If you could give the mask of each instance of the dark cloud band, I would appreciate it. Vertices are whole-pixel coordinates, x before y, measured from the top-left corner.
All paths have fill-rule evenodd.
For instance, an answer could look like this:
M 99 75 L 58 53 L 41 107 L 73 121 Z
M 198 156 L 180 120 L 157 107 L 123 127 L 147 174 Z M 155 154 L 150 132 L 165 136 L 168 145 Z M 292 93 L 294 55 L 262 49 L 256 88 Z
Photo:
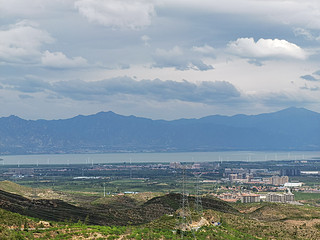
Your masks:
M 161 101 L 175 100 L 210 104 L 217 103 L 225 103 L 234 101 L 237 98 L 237 102 L 241 96 L 240 92 L 230 83 L 225 81 L 215 81 L 213 82 L 205 81 L 198 84 L 186 81 L 178 82 L 170 80 L 164 81 L 158 79 L 152 80 L 145 80 L 137 81 L 128 77 L 120 77 L 100 81 L 88 82 L 80 80 L 67 81 L 63 81 L 48 83 L 42 80 L 28 80 L 24 79 L 8 81 L 1 81 L 4 87 L 7 88 L 25 93 L 47 91 L 57 95 L 77 100 L 92 100 L 101 101 L 105 100 L 104 97 L 109 97 L 123 95 L 127 95 L 142 96 L 146 98 Z

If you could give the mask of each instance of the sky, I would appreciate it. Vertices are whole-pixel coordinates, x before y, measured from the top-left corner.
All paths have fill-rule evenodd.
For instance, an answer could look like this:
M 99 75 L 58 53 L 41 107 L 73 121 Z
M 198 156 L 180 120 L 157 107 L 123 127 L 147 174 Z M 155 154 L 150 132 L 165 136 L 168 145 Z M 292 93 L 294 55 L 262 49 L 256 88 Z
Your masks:
M 103 111 L 111 111 L 124 115 L 132 115 L 156 119 L 197 118 L 210 115 L 256 114 L 276 111 L 289 107 L 301 107 L 320 112 L 320 1 L 310 0 L 134 0 L 0 0 L 0 117 L 15 115 L 25 119 L 58 119 L 69 118 L 80 114 L 88 115 Z

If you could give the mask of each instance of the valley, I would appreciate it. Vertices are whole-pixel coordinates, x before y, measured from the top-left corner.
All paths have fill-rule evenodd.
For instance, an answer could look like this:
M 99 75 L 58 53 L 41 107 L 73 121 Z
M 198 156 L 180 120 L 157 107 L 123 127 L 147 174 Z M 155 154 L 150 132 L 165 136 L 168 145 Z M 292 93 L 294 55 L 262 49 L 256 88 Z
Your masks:
M 295 165 L 306 170 L 311 169 L 318 170 L 320 164 L 318 160 L 306 161 L 293 161 L 244 162 L 204 163 L 170 163 L 138 163 L 124 167 L 123 164 L 118 163 L 106 165 L 45 165 L 5 166 L 1 166 L 0 199 L 1 239 L 164 239 L 320 239 L 320 200 L 319 193 L 311 192 L 319 188 L 318 175 L 304 175 L 290 176 L 291 181 L 304 181 L 304 187 L 292 189 L 297 204 L 262 201 L 242 204 L 240 200 L 231 202 L 219 196 L 230 194 L 237 194 L 238 189 L 246 193 L 254 192 L 262 196 L 268 187 L 270 191 L 281 191 L 281 187 L 256 182 L 254 186 L 250 183 L 223 180 L 228 169 L 258 169 L 257 166 L 268 171 L 256 171 L 255 178 L 260 174 L 269 175 Z

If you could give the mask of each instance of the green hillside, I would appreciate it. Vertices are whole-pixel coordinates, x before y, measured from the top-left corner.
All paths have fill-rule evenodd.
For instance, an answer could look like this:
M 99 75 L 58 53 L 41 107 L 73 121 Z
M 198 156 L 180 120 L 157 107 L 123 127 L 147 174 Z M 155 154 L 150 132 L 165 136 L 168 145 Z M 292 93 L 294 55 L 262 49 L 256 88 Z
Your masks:
M 196 199 L 192 195 L 186 198 L 188 205 L 187 211 L 183 212 L 181 208 L 182 195 L 173 193 L 162 195 L 151 193 L 120 195 L 109 196 L 104 198 L 87 198 L 87 204 L 80 207 L 60 200 L 48 199 L 31 199 L 15 194 L 0 190 L 0 239 L 130 239 L 245 239 L 282 239 L 286 240 L 297 239 L 303 240 L 320 239 L 320 208 L 316 207 L 266 203 L 244 204 L 237 203 L 231 205 L 218 199 L 207 197 L 202 198 L 202 205 L 203 212 L 196 212 Z M 2 189 L 10 187 L 12 191 L 24 193 L 32 189 L 8 182 L 1 182 Z M 221 223 L 216 227 L 217 222 Z

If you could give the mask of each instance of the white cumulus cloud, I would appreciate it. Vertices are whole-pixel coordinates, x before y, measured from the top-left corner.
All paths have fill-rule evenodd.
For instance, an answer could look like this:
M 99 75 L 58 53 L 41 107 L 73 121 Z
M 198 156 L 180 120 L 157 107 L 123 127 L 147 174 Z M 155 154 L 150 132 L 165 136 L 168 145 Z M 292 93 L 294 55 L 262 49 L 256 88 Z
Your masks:
M 44 67 L 55 68 L 63 69 L 66 68 L 70 68 L 83 67 L 87 65 L 87 62 L 85 58 L 79 57 L 68 58 L 66 55 L 61 52 L 51 52 L 47 50 L 43 54 L 41 60 L 41 62 Z
M 130 29 L 138 29 L 150 25 L 152 16 L 155 15 L 154 4 L 153 6 L 152 1 L 142 0 L 121 0 L 123 1 L 115 0 L 79 0 L 75 2 L 75 6 L 81 14 L 87 18 L 91 22 L 97 23 L 108 27 Z
M 215 53 L 215 49 L 212 47 L 208 45 L 206 45 L 199 47 L 200 46 L 195 46 L 191 49 L 194 51 L 200 53 L 204 55 L 211 55 Z
M 273 39 L 266 39 L 260 38 L 257 42 L 252 38 L 240 38 L 235 41 L 231 41 L 228 45 L 228 50 L 233 53 L 242 57 L 255 58 L 289 58 L 302 59 L 306 59 L 308 55 L 304 50 L 297 45 L 289 42 L 285 40 Z
M 33 62 L 41 55 L 40 48 L 43 44 L 53 43 L 54 39 L 47 32 L 38 28 L 37 24 L 29 21 L 24 20 L 9 26 L 5 29 L 0 31 L 0 61 L 8 63 L 14 63 Z
M 204 47 L 194 47 L 190 49 L 183 49 L 178 46 L 176 46 L 171 49 L 167 50 L 163 49 L 157 49 L 154 54 L 153 58 L 155 62 L 154 67 L 163 68 L 172 67 L 178 70 L 190 70 L 190 69 L 203 71 L 212 70 L 213 67 L 204 63 L 202 59 L 207 52 L 205 48 L 207 48 L 210 46 Z M 211 51 L 211 46 L 210 49 Z
M 81 57 L 68 58 L 63 52 L 51 52 L 47 50 L 43 50 L 46 44 L 52 44 L 55 40 L 47 31 L 40 29 L 37 23 L 26 20 L 24 20 L 8 26 L 2 30 L 0 30 L 0 62 L 7 64 L 32 64 L 35 66 L 40 66 L 59 69 L 81 67 L 87 66 L 87 60 Z

